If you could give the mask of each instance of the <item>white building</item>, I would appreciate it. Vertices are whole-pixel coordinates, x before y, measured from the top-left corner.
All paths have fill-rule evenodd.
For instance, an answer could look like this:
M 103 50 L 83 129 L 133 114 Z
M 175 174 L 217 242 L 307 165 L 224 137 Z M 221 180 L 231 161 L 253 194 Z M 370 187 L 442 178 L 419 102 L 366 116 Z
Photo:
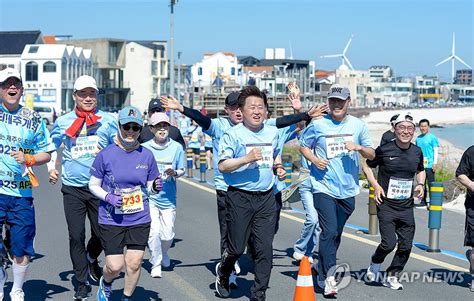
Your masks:
M 395 106 L 406 106 L 410 105 L 414 98 L 413 89 L 413 83 L 410 81 L 400 81 L 392 80 L 394 81 L 384 82 L 378 81 L 370 83 L 366 87 L 366 97 L 365 106 L 386 106 L 390 107 Z
M 138 107 L 142 112 L 146 110 L 150 99 L 158 96 L 164 92 L 168 75 L 168 65 L 166 53 L 166 41 L 129 41 L 126 46 L 126 61 L 124 71 L 124 85 L 130 88 L 130 104 Z
M 216 53 L 208 53 L 204 55 L 202 60 L 191 67 L 192 80 L 195 87 L 200 87 L 205 89 L 209 89 L 213 86 L 220 86 L 228 84 L 240 83 L 240 76 L 238 70 L 243 67 L 239 64 L 235 54 L 228 52 L 218 52 Z M 222 82 L 219 84 L 218 76 Z
M 73 85 L 76 78 L 82 75 L 92 75 L 93 69 L 90 49 L 84 49 L 80 47 L 56 44 L 33 44 L 31 45 L 26 45 L 21 56 L 21 73 L 23 81 L 24 91 L 24 95 L 29 94 L 35 95 L 35 102 L 48 103 L 54 106 L 57 112 L 66 112 L 72 110 L 74 107 L 72 96 L 73 90 Z
M 374 65 L 376 66 L 371 66 L 369 69 L 369 74 L 370 78 L 381 80 L 386 80 L 391 77 L 392 77 L 392 69 L 388 66 L 380 66 Z
M 365 86 L 372 81 L 369 76 L 369 72 L 365 70 L 353 70 L 349 69 L 346 65 L 341 65 L 336 71 L 336 83 L 340 84 L 348 88 L 349 88 L 351 96 L 351 105 L 355 107 L 360 107 L 365 106 L 364 99 L 366 91 Z

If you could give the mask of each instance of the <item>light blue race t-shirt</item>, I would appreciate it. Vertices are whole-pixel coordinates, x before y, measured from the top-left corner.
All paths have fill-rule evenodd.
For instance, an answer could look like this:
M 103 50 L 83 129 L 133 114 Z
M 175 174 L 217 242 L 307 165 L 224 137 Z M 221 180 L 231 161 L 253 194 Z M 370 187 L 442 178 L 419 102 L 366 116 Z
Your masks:
M 163 189 L 159 194 L 150 195 L 150 201 L 154 202 L 159 208 L 163 209 L 176 208 L 177 191 L 176 178 L 165 175 L 164 171 L 169 168 L 176 170 L 180 169 L 184 170 L 184 151 L 181 144 L 170 139 L 164 148 L 161 148 L 153 139 L 142 144 L 146 148 L 150 150 L 153 154 L 163 181 Z
M 361 120 L 350 115 L 340 122 L 333 120 L 329 114 L 323 118 L 318 120 L 312 121 L 310 125 L 305 129 L 300 138 L 300 142 L 301 146 L 310 148 L 317 157 L 329 160 L 329 163 L 326 169 L 321 170 L 311 164 L 311 181 L 313 193 L 323 193 L 333 197 L 341 199 L 355 196 L 360 192 L 359 185 L 359 153 L 354 151 L 348 152 L 345 147 L 345 142 L 350 141 L 365 147 L 373 147 L 369 132 L 366 124 Z
M 416 139 L 416 145 L 422 149 L 422 151 L 424 159 L 424 167 L 427 168 L 431 168 L 433 167 L 434 159 L 434 149 L 435 147 L 439 147 L 439 142 L 436 136 L 431 133 L 428 133 L 424 135 L 419 135 Z
M 78 118 L 74 110 L 58 118 L 55 123 L 51 131 L 51 137 L 57 149 L 63 144 L 64 148 L 62 154 L 62 180 L 65 185 L 77 187 L 83 187 L 88 185 L 90 177 L 90 168 L 95 158 L 98 149 L 103 149 L 113 142 L 113 139 L 117 133 L 118 129 L 118 124 L 116 119 L 111 115 L 100 110 L 95 114 L 101 117 L 93 126 L 87 126 L 85 122 L 77 138 L 70 138 L 64 133 L 73 123 Z
M 296 124 L 292 125 L 284 128 L 278 129 L 279 135 L 277 144 L 282 153 L 283 149 L 283 148 L 286 143 L 296 138 L 296 128 L 297 128 Z M 281 191 L 286 187 L 286 183 L 284 181 L 280 181 L 276 175 L 275 174 L 275 178 L 274 193 L 276 194 Z M 266 125 L 270 124 L 267 121 Z
M 210 127 L 206 130 L 204 130 L 204 133 L 212 137 L 213 153 L 214 183 L 216 190 L 227 191 L 228 186 L 225 182 L 222 174 L 218 169 L 218 164 L 219 144 L 220 140 L 226 131 L 236 125 L 227 117 L 212 118 Z M 269 119 L 265 121 L 265 124 L 276 125 L 276 119 Z
M 25 174 L 25 164 L 20 165 L 11 155 L 12 151 L 21 151 L 25 154 L 35 154 L 43 152 L 50 152 L 56 149 L 51 139 L 50 134 L 42 117 L 36 112 L 24 107 L 20 106 L 18 110 L 10 112 L 0 103 L 0 194 L 18 197 L 32 197 L 32 187 L 28 175 Z
M 220 140 L 226 131 L 234 126 L 234 125 L 228 117 L 222 117 L 218 118 L 211 119 L 211 124 L 209 128 L 203 132 L 213 138 L 212 139 L 213 151 L 213 159 L 214 179 L 214 183 L 216 190 L 227 191 L 228 186 L 225 182 L 222 174 L 218 169 L 218 164 L 219 144 Z
M 235 171 L 223 174 L 225 182 L 230 186 L 249 191 L 267 191 L 271 189 L 274 183 L 273 166 L 274 159 L 278 156 L 281 150 L 278 147 L 278 130 L 276 127 L 263 125 L 261 130 L 254 132 L 245 127 L 242 123 L 228 130 L 221 139 L 219 147 L 219 162 L 226 159 L 237 158 L 243 157 L 254 148 L 260 148 L 262 151 L 263 160 L 244 165 Z
M 203 134 L 202 132 L 202 128 L 198 126 L 191 125 L 191 126 L 187 128 L 186 137 L 187 135 L 189 140 L 188 143 L 188 148 L 196 149 L 200 149 L 201 145 L 201 139 Z

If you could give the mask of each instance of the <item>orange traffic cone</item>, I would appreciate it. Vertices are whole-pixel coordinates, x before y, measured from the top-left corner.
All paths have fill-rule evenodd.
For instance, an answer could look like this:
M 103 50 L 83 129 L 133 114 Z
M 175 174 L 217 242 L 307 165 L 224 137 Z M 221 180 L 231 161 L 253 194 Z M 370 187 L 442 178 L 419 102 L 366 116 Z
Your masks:
M 311 266 L 307 256 L 304 256 L 301 261 L 298 274 L 296 287 L 293 301 L 315 301 L 315 298 L 313 282 L 311 270 Z

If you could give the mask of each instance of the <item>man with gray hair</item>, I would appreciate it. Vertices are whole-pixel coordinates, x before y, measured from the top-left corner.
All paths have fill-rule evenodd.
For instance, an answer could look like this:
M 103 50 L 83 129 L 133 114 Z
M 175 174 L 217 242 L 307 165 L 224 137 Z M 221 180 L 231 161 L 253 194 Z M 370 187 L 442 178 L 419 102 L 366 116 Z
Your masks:
M 98 214 L 99 201 L 89 190 L 88 185 L 90 177 L 90 168 L 98 151 L 112 143 L 118 129 L 116 119 L 111 115 L 102 111 L 97 108 L 97 96 L 99 91 L 95 79 L 87 75 L 83 75 L 75 80 L 73 98 L 76 103 L 75 109 L 57 119 L 51 131 L 51 136 L 56 147 L 64 146 L 62 153 L 62 187 L 64 210 L 68 227 L 70 255 L 72 261 L 75 276 L 79 284 L 73 299 L 80 300 L 85 299 L 91 294 L 91 287 L 88 281 L 88 274 L 96 283 L 102 275 L 102 270 L 99 266 L 97 259 L 103 249 L 99 237 Z M 54 152 L 50 163 L 48 163 L 49 178 L 50 184 L 55 184 L 58 180 L 59 172 L 56 168 L 55 160 L 58 155 Z M 85 241 L 85 218 L 87 214 L 90 222 L 91 235 L 86 248 Z

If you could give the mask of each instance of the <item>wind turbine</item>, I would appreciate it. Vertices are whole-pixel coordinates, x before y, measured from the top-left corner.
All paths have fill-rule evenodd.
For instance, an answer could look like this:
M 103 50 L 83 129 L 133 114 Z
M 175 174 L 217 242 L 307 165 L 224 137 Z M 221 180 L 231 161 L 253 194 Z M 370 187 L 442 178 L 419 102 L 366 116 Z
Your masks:
M 346 56 L 347 51 L 349 47 L 354 35 L 352 34 L 342 53 L 341 54 L 327 55 L 321 56 L 321 58 L 332 58 L 337 57 L 342 59 L 342 64 L 344 65 L 346 62 L 348 66 L 349 66 L 351 70 L 355 70 L 354 69 L 348 58 Z
M 453 36 L 452 51 L 450 56 L 437 64 L 436 63 L 436 67 L 449 61 L 450 59 L 451 61 L 452 72 L 452 76 L 453 82 L 455 77 L 454 64 L 455 60 L 457 60 L 461 63 L 468 67 L 470 69 L 472 69 L 472 67 L 471 67 L 455 54 L 455 34 L 453 31 Z

